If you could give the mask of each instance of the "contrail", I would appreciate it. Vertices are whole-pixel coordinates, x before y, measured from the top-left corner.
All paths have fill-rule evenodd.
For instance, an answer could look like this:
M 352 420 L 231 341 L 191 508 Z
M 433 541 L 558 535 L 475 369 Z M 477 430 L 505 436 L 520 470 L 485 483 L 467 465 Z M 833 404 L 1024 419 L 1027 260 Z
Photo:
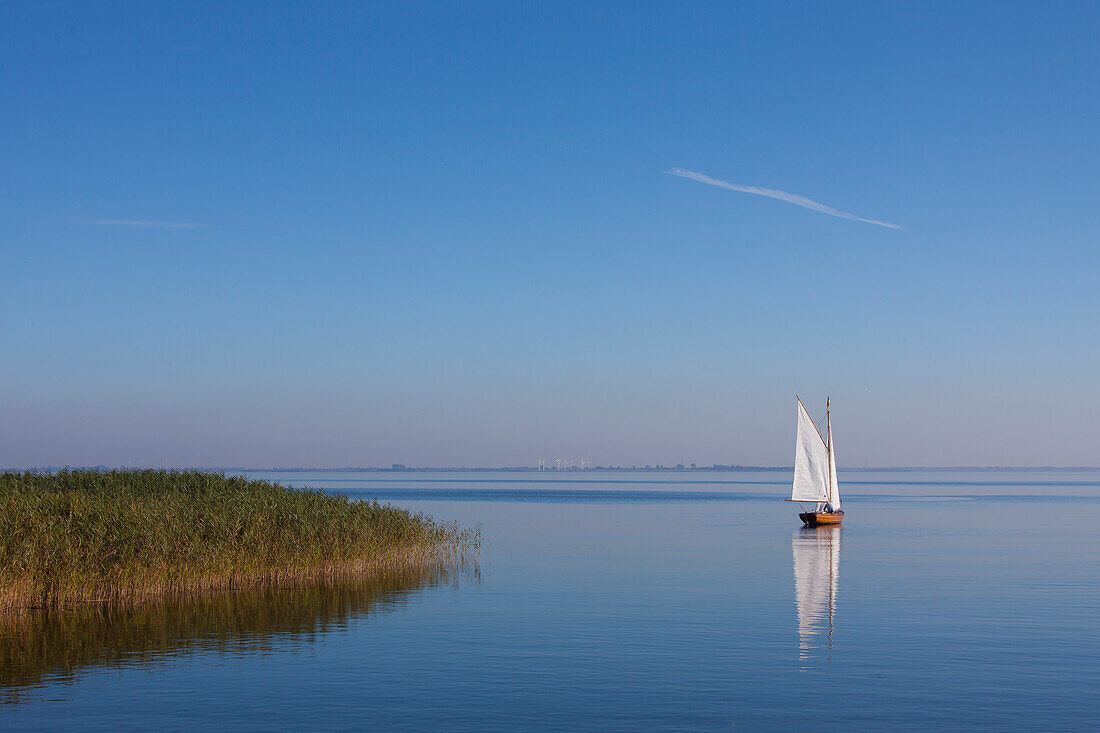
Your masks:
M 164 228 L 187 229 L 205 228 L 203 224 L 184 222 L 169 222 L 147 221 L 125 220 L 86 220 L 85 223 L 98 225 L 111 226 L 139 227 L 152 228 Z
M 837 217 L 876 225 L 898 230 L 903 230 L 901 226 L 891 223 L 865 218 L 846 212 L 841 211 L 799 195 L 778 190 L 732 183 L 710 177 L 704 174 L 680 168 L 674 168 L 666 172 L 673 175 L 735 191 L 748 193 L 772 198 L 798 205 L 818 212 Z

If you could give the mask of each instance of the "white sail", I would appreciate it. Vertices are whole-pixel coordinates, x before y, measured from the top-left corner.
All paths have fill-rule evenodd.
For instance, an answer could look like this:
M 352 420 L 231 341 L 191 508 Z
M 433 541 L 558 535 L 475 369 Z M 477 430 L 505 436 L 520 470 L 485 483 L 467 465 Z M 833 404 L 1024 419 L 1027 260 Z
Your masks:
M 828 455 L 824 441 L 805 408 L 799 399 L 798 404 L 798 421 L 794 476 L 791 499 L 795 501 L 818 502 L 829 502 L 828 482 L 829 472 Z

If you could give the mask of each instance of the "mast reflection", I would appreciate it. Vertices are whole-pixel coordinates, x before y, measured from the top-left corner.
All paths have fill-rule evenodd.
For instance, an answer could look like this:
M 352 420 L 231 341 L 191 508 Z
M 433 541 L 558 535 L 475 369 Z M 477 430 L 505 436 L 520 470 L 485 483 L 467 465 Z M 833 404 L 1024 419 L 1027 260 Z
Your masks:
M 830 654 L 833 647 L 833 636 L 839 573 L 839 562 L 842 527 L 838 526 L 802 527 L 792 538 L 793 563 L 799 639 L 799 658 L 804 661 L 813 658 L 815 650 L 826 648 Z

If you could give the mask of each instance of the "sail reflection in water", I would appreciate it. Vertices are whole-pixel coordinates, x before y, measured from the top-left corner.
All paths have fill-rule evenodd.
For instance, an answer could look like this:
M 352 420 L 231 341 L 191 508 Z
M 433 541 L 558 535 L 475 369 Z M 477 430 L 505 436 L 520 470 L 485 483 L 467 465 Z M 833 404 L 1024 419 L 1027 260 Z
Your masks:
M 456 566 L 426 567 L 390 571 L 377 576 L 289 588 L 266 587 L 247 591 L 215 593 L 130 607 L 89 606 L 62 612 L 35 610 L 0 616 L 0 705 L 21 703 L 32 690 L 71 681 L 83 670 L 108 667 L 150 667 L 181 654 L 203 651 L 234 657 L 267 652 L 282 644 L 308 643 L 326 633 L 346 628 L 356 620 L 406 605 L 413 594 L 446 583 L 455 584 L 461 579 L 477 581 L 480 576 L 477 564 Z
M 792 539 L 796 603 L 798 619 L 799 647 L 800 660 L 812 659 L 814 649 L 826 648 L 832 650 L 839 572 L 840 543 L 842 528 L 838 526 L 802 527 Z

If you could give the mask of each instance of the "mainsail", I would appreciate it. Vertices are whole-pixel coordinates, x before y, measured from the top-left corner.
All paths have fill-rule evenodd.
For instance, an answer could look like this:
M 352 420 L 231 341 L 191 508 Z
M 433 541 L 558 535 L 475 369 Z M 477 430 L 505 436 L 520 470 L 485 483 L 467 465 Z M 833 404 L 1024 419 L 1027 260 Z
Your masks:
M 803 404 L 798 400 L 798 423 L 793 485 L 791 497 L 792 501 L 823 502 L 830 501 L 829 483 L 830 479 L 830 462 L 825 443 Z

